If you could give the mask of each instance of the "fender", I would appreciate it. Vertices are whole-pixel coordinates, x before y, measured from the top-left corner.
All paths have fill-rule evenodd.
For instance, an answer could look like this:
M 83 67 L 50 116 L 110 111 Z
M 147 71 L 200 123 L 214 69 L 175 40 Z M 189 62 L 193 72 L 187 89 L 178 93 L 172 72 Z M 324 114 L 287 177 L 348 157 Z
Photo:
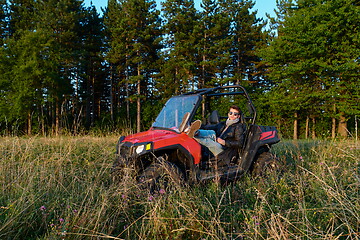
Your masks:
M 193 160 L 193 164 L 199 164 L 201 160 L 201 147 L 199 143 L 195 140 L 184 133 L 180 133 L 173 131 L 169 130 L 157 129 L 152 129 L 150 130 L 130 135 L 122 139 L 123 144 L 125 142 L 130 143 L 134 146 L 144 146 L 144 151 L 151 151 L 153 152 L 166 149 L 178 149 L 191 159 Z M 141 152 L 139 150 L 138 154 L 141 154 Z
M 248 170 L 250 167 L 258 150 L 261 146 L 266 146 L 264 145 L 270 146 L 280 141 L 276 127 L 270 126 L 250 125 L 248 134 L 246 139 L 246 143 L 244 145 L 243 153 L 241 157 L 240 167 L 244 170 Z

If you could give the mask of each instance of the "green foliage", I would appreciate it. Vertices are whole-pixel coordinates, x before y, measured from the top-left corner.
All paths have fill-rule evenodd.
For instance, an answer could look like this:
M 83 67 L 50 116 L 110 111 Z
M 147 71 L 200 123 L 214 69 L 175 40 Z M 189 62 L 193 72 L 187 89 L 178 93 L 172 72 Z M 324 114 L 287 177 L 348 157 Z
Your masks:
M 7 4 L 6 0 L 0 0 L 0 46 L 2 46 L 5 38 L 6 38 L 7 27 L 6 16 L 6 10 Z
M 358 77 L 358 59 L 360 46 L 358 25 L 360 24 L 359 9 L 354 0 L 308 1 L 304 0 L 293 3 L 286 1 L 281 2 L 278 23 L 278 32 L 269 45 L 263 48 L 259 53 L 268 65 L 269 76 L 274 82 L 274 87 L 268 95 L 268 101 L 276 111 L 279 117 L 296 112 L 306 112 L 307 116 L 318 116 L 322 115 L 336 117 L 332 106 L 336 105 L 336 113 L 345 115 L 358 114 L 360 110 L 357 104 L 359 98 Z
M 141 113 L 141 102 L 146 99 L 151 91 L 153 77 L 158 71 L 157 61 L 159 56 L 160 42 L 161 39 L 159 11 L 155 8 L 155 1 L 139 0 L 132 0 L 130 1 L 110 1 L 108 10 L 105 15 L 105 23 L 110 39 L 109 43 L 111 48 L 107 55 L 107 59 L 116 69 L 119 77 L 118 82 L 125 89 L 126 93 L 125 99 L 128 109 L 130 108 L 130 102 L 135 99 L 138 102 L 136 111 Z M 137 128 L 140 129 L 141 119 L 138 114 L 137 119 Z M 129 118 L 129 109 L 126 116 Z
M 357 238 L 360 215 L 358 187 L 360 150 L 356 142 L 298 141 L 286 141 L 275 145 L 273 150 L 286 165 L 278 172 L 262 177 L 254 178 L 248 175 L 236 182 L 223 185 L 216 181 L 194 186 L 177 189 L 173 192 L 150 195 L 136 187 L 130 172 L 120 181 L 112 181 L 110 172 L 117 136 L 101 137 L 81 137 L 33 138 L 1 138 L 0 159 L 2 166 L 0 173 L 0 235 L 1 239 L 56 239 L 60 238 L 73 239 L 96 238 L 131 239 L 135 236 L 139 239 L 167 239 L 171 238 L 192 239 L 233 239 L 237 238 L 262 239 L 280 238 L 285 239 L 306 238 L 310 239 L 325 238 Z
M 113 129 L 121 125 L 147 129 L 154 117 L 151 108 L 158 110 L 169 97 L 199 88 L 230 84 L 240 84 L 247 88 L 258 110 L 259 124 L 277 125 L 284 136 L 290 137 L 293 130 L 293 121 L 299 121 L 300 136 L 304 137 L 305 121 L 310 118 L 317 136 L 330 136 L 330 128 L 335 129 L 334 119 L 344 126 L 348 122 L 353 125 L 342 128 L 344 135 L 355 132 L 355 116 L 359 116 L 359 62 L 359 4 L 354 0 L 300 0 L 296 1 L 284 0 L 278 1 L 278 17 L 270 19 L 272 28 L 268 31 L 264 29 L 265 21 L 256 17 L 253 0 L 203 0 L 199 9 L 195 8 L 194 0 L 164 0 L 160 11 L 154 0 L 110 0 L 102 17 L 93 6 L 85 8 L 82 1 L 74 0 L 0 0 L 0 131 L 5 134 L 32 133 L 41 134 L 68 132 L 76 133 L 86 130 Z
M 29 135 L 33 129 L 44 134 L 50 129 L 55 129 L 58 133 L 61 127 L 72 128 L 71 124 L 76 128 L 82 112 L 87 99 L 86 95 L 98 93 L 90 92 L 94 87 L 105 85 L 98 83 L 104 79 L 96 81 L 101 75 L 101 70 L 93 70 L 102 65 L 101 52 L 102 47 L 101 32 L 102 25 L 95 9 L 84 9 L 79 1 L 68 0 L 56 1 L 25 1 L 15 0 L 10 2 L 7 8 L 1 5 L 5 15 L 4 19 L 5 23 L 1 25 L 2 41 L 0 62 L 2 74 L 0 78 L 2 95 L 0 102 L 0 115 L 2 130 L 12 131 L 8 126 L 13 124 L 24 129 Z M 103 98 L 103 93 L 99 93 L 93 102 L 94 109 L 96 104 L 100 105 L 100 98 Z M 91 114 L 91 110 L 87 109 L 85 116 L 96 115 L 96 113 Z M 65 107 L 70 112 L 65 114 Z M 95 24 L 90 29 L 89 24 Z M 89 86 L 90 79 L 93 84 Z
M 6 119 L 11 122 L 18 120 L 22 121 L 26 120 L 29 114 L 38 107 L 44 104 L 44 100 L 43 97 L 46 81 L 50 78 L 52 66 L 52 62 L 48 61 L 49 52 L 48 51 L 52 41 L 46 31 L 39 31 L 33 32 L 25 31 L 20 38 L 15 41 L 14 39 L 7 40 L 7 47 L 2 49 L 7 61 L 3 60 L 3 66 L 7 69 L 2 76 L 3 95 L 0 102 L 1 108 L 0 119 Z M 5 56 L 11 56 L 10 58 Z
M 232 20 L 231 16 L 227 10 L 226 2 L 222 3 L 217 1 L 205 0 L 200 4 L 203 9 L 200 20 L 201 24 L 199 26 L 201 36 L 199 37 L 200 41 L 197 47 L 199 54 L 200 65 L 201 69 L 200 78 L 198 86 L 202 88 L 206 86 L 214 86 L 217 82 L 217 75 L 221 75 L 222 79 L 231 62 L 231 48 L 232 36 L 230 35 L 230 31 Z
M 190 0 L 167 0 L 162 3 L 162 10 L 165 20 L 163 27 L 163 33 L 165 34 L 164 43 L 165 50 L 162 56 L 163 60 L 161 68 L 162 79 L 159 79 L 158 85 L 156 86 L 160 91 L 165 93 L 165 96 L 170 96 L 175 93 L 176 94 L 184 93 L 196 83 L 197 70 L 198 64 L 196 44 L 199 42 L 198 30 L 199 26 L 199 14 L 194 5 L 194 1 Z

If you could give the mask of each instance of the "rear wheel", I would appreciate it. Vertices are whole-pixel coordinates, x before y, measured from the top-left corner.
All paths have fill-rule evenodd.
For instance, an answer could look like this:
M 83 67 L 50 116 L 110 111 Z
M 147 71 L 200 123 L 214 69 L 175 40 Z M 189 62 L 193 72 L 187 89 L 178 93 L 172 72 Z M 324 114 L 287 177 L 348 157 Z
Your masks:
M 140 188 L 144 189 L 148 189 L 151 193 L 164 192 L 170 192 L 177 188 L 177 187 L 181 187 L 184 183 L 184 175 L 180 168 L 174 164 L 170 162 L 166 161 L 161 157 L 157 160 L 159 161 L 154 162 L 147 167 L 138 177 L 138 181 Z
M 256 176 L 261 176 L 266 175 L 277 170 L 278 168 L 278 162 L 277 157 L 273 154 L 269 152 L 263 152 L 259 154 L 258 154 L 253 164 L 251 171 L 252 174 Z

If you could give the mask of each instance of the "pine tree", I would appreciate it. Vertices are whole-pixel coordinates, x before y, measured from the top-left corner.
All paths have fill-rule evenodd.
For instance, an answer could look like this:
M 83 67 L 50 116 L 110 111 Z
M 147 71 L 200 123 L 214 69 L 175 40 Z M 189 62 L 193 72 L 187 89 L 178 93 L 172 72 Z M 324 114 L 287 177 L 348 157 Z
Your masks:
M 358 29 L 359 21 L 359 10 L 357 2 L 352 0 L 329 0 L 325 1 L 315 0 L 302 0 L 293 5 L 285 0 L 280 7 L 281 16 L 279 23 L 278 34 L 270 44 L 263 52 L 263 56 L 269 66 L 269 76 L 278 82 L 276 89 L 285 89 L 281 92 L 274 92 L 273 96 L 283 97 L 287 99 L 287 103 L 293 105 L 287 108 L 297 114 L 306 112 L 308 116 L 300 116 L 301 118 L 308 117 L 314 118 L 320 114 L 324 115 L 333 116 L 333 109 L 334 103 L 339 110 L 341 122 L 346 122 L 346 116 L 360 111 L 355 103 L 359 99 L 358 82 L 356 75 L 359 69 L 357 62 L 359 54 L 359 33 Z M 278 111 L 287 111 L 284 105 L 278 104 Z M 347 135 L 344 131 L 342 134 Z
M 5 39 L 6 38 L 7 30 L 7 1 L 5 0 L 0 0 L 0 47 L 2 47 Z
M 103 90 L 105 79 L 101 56 L 102 46 L 101 25 L 100 20 L 94 9 L 84 9 L 80 0 L 43 0 L 39 1 L 29 0 L 10 0 L 8 6 L 6 1 L 1 2 L 0 15 L 1 38 L 0 59 L 0 86 L 2 93 L 0 101 L 0 122 L 15 123 L 19 126 L 25 126 L 25 132 L 30 134 L 33 130 L 46 132 L 49 124 L 57 134 L 62 126 L 70 129 L 72 124 L 76 125 L 80 119 L 79 113 L 84 111 L 79 104 L 79 100 L 87 100 L 92 112 L 88 114 L 93 117 L 91 123 L 100 115 L 100 103 L 105 94 Z M 83 89 L 84 84 L 90 86 L 88 89 Z
M 226 5 L 229 13 L 232 18 L 231 26 L 232 26 L 231 30 L 232 42 L 231 46 L 232 60 L 230 72 L 231 72 L 232 80 L 235 84 L 249 85 L 261 82 L 263 71 L 260 66 L 260 58 L 256 52 L 257 48 L 265 44 L 266 42 L 266 34 L 268 33 L 262 31 L 265 24 L 262 19 L 256 17 L 256 11 L 251 12 L 251 10 L 254 6 L 254 2 L 250 0 L 228 0 Z
M 81 41 L 81 28 L 80 21 L 83 12 L 81 2 L 76 0 L 44 0 L 37 2 L 37 29 L 43 29 L 50 35 L 53 40 L 52 44 L 50 48 L 49 59 L 52 63 L 51 71 L 48 72 L 49 76 L 46 81 L 46 100 L 49 110 L 49 116 L 52 120 L 53 130 L 58 135 L 63 124 L 62 119 L 67 111 L 68 104 L 72 97 L 73 91 L 71 82 L 80 77 L 77 66 L 80 59 Z
M 155 2 L 146 0 L 133 0 L 129 1 L 110 1 L 105 24 L 106 23 L 110 36 L 110 51 L 107 57 L 110 63 L 115 64 L 119 76 L 121 77 L 126 89 L 128 109 L 128 120 L 130 116 L 130 110 L 129 105 L 130 101 L 136 101 L 137 131 L 140 131 L 141 123 L 141 104 L 146 98 L 148 89 L 152 88 L 149 85 L 153 75 L 156 71 L 155 66 L 158 56 L 158 52 L 160 48 L 160 23 L 159 12 L 156 8 Z
M 2 39 L 6 44 L 2 46 L 1 53 L 1 61 L 2 75 L 1 84 L 2 98 L 0 103 L 1 107 L 2 120 L 4 119 L 11 124 L 16 122 L 18 126 L 24 126 L 24 131 L 30 135 L 32 131 L 32 118 L 35 108 L 40 105 L 41 100 L 39 93 L 41 88 L 39 84 L 42 72 L 38 67 L 41 66 L 41 51 L 45 51 L 43 47 L 43 33 L 39 31 L 35 33 L 34 22 L 34 9 L 35 2 L 31 0 L 19 0 L 17 1 L 10 1 L 10 7 L 2 25 Z
M 10 7 L 9 16 L 9 35 L 12 36 L 21 36 L 21 32 L 27 30 L 34 30 L 35 28 L 36 22 L 35 18 L 36 12 L 35 7 L 36 1 L 34 0 L 10 0 L 9 2 L 10 4 L 9 9 Z
M 115 116 L 117 115 L 121 108 L 123 103 L 126 103 L 126 114 L 125 112 L 126 118 L 130 120 L 130 106 L 128 96 L 129 96 L 127 87 L 122 88 L 123 85 L 127 85 L 122 83 L 126 77 L 123 76 L 124 72 L 124 67 L 118 56 L 118 49 L 121 50 L 121 46 L 117 46 L 123 42 L 118 40 L 118 36 L 122 33 L 117 29 L 119 29 L 120 15 L 122 10 L 121 6 L 117 0 L 109 0 L 108 5 L 104 14 L 104 30 L 105 34 L 106 58 L 109 64 L 109 75 L 110 81 L 109 85 L 110 95 L 110 109 L 111 119 L 116 122 Z M 120 91 L 125 88 L 124 92 Z
M 178 94 L 187 91 L 192 86 L 196 86 L 197 80 L 198 53 L 196 47 L 199 40 L 198 18 L 199 19 L 198 13 L 194 6 L 194 0 L 168 0 L 163 3 L 162 8 L 164 19 L 164 23 L 163 27 L 165 36 L 164 43 L 165 50 L 163 53 L 163 62 L 161 70 L 163 78 L 162 78 L 157 87 L 165 96 L 169 96 L 173 94 Z
M 84 10 L 84 15 L 81 21 L 81 32 L 82 46 L 80 54 L 81 58 L 80 59 L 78 68 L 79 70 L 79 77 L 76 82 L 74 97 L 76 103 L 82 101 L 81 106 L 74 106 L 74 112 L 76 116 L 80 117 L 80 112 L 84 106 L 86 119 L 85 120 L 85 127 L 88 128 L 94 126 L 95 120 L 99 119 L 101 115 L 101 111 L 107 108 L 101 103 L 106 102 L 107 97 L 106 94 L 108 91 L 106 83 L 106 66 L 104 66 L 104 60 L 102 54 L 104 51 L 104 34 L 103 21 L 100 17 L 95 8 L 95 6 L 91 6 Z M 77 126 L 76 122 L 73 123 L 75 129 Z
M 203 8 L 199 22 L 199 26 L 201 34 L 198 46 L 199 57 L 201 58 L 200 63 L 200 69 L 199 73 L 200 77 L 198 86 L 199 88 L 212 86 L 218 84 L 219 80 L 223 78 L 227 75 L 226 71 L 231 62 L 231 47 L 232 37 L 230 33 L 231 22 L 232 20 L 227 8 L 227 4 L 223 1 L 203 0 L 200 6 Z
M 0 100 L 0 122 L 1 130 L 5 130 L 8 126 L 8 122 L 9 110 L 8 105 L 9 107 L 9 101 L 7 96 L 10 90 L 10 77 L 9 73 L 11 69 L 12 59 L 7 56 L 9 56 L 8 51 L 8 47 L 5 43 L 8 38 L 8 27 L 9 23 L 8 21 L 9 17 L 7 9 L 8 5 L 6 0 L 1 0 L 0 3 L 0 89 L 1 93 Z
M 9 111 L 14 118 L 13 121 L 23 121 L 25 125 L 26 133 L 31 135 L 32 131 L 32 124 L 35 119 L 33 119 L 39 117 L 39 110 L 44 103 L 43 99 L 44 79 L 46 79 L 47 72 L 46 70 L 47 66 L 52 64 L 48 60 L 48 51 L 51 41 L 48 37 L 47 33 L 39 30 L 35 32 L 30 31 L 21 35 L 20 39 L 9 41 L 9 45 L 10 53 L 14 56 L 12 68 L 10 72 L 10 90 L 7 95 L 7 100 L 12 103 L 9 106 Z

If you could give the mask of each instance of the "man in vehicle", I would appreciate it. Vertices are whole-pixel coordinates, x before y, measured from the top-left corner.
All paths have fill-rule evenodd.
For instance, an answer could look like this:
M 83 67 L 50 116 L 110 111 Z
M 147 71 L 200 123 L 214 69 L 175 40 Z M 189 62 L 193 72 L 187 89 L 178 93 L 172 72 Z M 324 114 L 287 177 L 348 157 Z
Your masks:
M 242 146 L 244 141 L 244 133 L 246 129 L 245 124 L 241 123 L 241 112 L 240 108 L 236 105 L 232 105 L 229 110 L 227 120 L 214 125 L 202 126 L 195 134 L 194 138 L 201 144 L 207 147 L 217 160 L 219 165 L 229 164 L 232 159 L 237 157 L 239 150 Z M 195 122 L 192 126 L 200 124 Z

